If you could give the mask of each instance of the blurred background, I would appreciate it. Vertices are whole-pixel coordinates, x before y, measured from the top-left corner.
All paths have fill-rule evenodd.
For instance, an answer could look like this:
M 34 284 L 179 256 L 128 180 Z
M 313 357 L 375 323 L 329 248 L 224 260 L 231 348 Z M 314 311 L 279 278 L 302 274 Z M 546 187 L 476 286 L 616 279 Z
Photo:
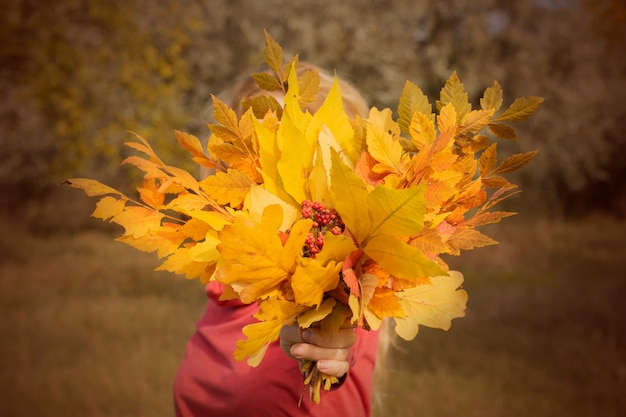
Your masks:
M 168 163 L 194 169 L 173 139 L 175 128 L 207 139 L 210 93 L 219 94 L 239 76 L 263 62 L 264 28 L 284 47 L 287 57 L 296 54 L 353 82 L 373 106 L 395 108 L 406 79 L 415 83 L 435 102 L 446 79 L 456 70 L 475 107 L 484 90 L 496 80 L 503 86 L 505 106 L 519 96 L 542 95 L 546 100 L 534 117 L 516 126 L 520 140 L 498 143 L 502 155 L 538 149 L 540 154 L 514 178 L 524 192 L 508 200 L 506 208 L 521 214 L 484 230 L 502 245 L 476 250 L 448 262 L 465 273 L 470 299 L 466 318 L 456 320 L 449 332 L 422 330 L 413 343 L 399 342 L 392 353 L 387 379 L 378 385 L 377 416 L 621 416 L 626 414 L 626 309 L 624 305 L 626 252 L 626 3 L 622 0 L 449 0 L 344 0 L 340 2 L 271 0 L 110 0 L 104 3 L 85 0 L 0 0 L 0 226 L 0 412 L 1 416 L 172 416 L 170 393 L 173 374 L 205 303 L 201 284 L 152 270 L 159 261 L 112 240 L 121 231 L 88 218 L 96 202 L 62 184 L 64 179 L 83 175 L 129 191 L 135 187 L 138 173 L 120 165 L 131 130 L 145 136 Z

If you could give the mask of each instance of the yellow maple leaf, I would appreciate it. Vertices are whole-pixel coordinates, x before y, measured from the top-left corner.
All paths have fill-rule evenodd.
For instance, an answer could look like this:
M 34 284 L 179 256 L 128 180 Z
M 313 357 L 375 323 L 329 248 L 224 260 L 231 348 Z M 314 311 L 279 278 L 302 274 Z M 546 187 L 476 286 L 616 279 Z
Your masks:
M 395 317 L 397 335 L 406 340 L 411 340 L 417 335 L 419 325 L 447 330 L 450 328 L 452 319 L 465 316 L 467 297 L 466 291 L 459 288 L 463 281 L 463 275 L 456 271 L 449 271 L 449 276 L 437 276 L 431 277 L 431 285 L 425 284 L 396 293 L 396 297 L 400 300 L 400 304 L 407 315 L 403 318 Z
M 264 211 L 260 223 L 255 222 L 242 213 L 236 215 L 233 223 L 225 226 L 218 235 L 221 242 L 217 247 L 223 258 L 221 263 L 216 272 L 216 279 L 220 282 L 229 285 L 238 292 L 241 300 L 245 303 L 251 303 L 264 296 L 276 291 L 294 272 L 297 260 L 306 236 L 311 226 L 311 220 L 300 220 L 293 225 L 288 239 L 284 248 L 278 234 L 282 220 L 282 208 L 278 205 L 270 205 Z

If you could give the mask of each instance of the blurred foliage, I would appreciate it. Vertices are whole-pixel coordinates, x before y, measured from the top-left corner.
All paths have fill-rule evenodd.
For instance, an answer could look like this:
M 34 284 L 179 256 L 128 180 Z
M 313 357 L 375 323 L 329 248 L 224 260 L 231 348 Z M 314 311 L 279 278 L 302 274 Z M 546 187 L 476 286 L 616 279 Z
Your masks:
M 219 93 L 239 75 L 262 62 L 263 27 L 291 54 L 297 52 L 304 59 L 337 72 L 360 89 L 373 106 L 395 108 L 405 80 L 412 80 L 430 97 L 436 97 L 444 80 L 456 69 L 473 101 L 496 79 L 509 97 L 536 95 L 547 97 L 542 109 L 519 131 L 520 143 L 512 142 L 502 152 L 514 153 L 538 148 L 540 154 L 518 180 L 525 192 L 523 199 L 536 205 L 537 210 L 564 213 L 609 208 L 624 214 L 624 186 L 626 140 L 624 136 L 626 115 L 626 64 L 624 60 L 624 2 L 620 0 L 540 0 L 521 2 L 498 0 L 451 0 L 443 3 L 424 0 L 345 0 L 341 2 L 270 0 L 112 0 L 105 3 L 82 0 L 60 0 L 43 4 L 33 0 L 0 0 L 3 11 L 0 21 L 0 91 L 5 99 L 0 104 L 0 183 L 15 198 L 68 176 L 89 176 L 120 184 L 128 181 L 128 171 L 118 169 L 127 129 L 147 137 L 170 163 L 184 165 L 174 141 L 175 128 L 206 138 L 208 134 L 209 93 Z

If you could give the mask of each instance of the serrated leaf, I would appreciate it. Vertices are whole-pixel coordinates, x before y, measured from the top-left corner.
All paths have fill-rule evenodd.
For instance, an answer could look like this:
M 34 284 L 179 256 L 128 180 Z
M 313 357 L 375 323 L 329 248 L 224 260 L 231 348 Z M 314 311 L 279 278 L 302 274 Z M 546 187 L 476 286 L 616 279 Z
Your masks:
M 517 141 L 518 137 L 514 129 L 507 125 L 499 123 L 488 123 L 488 127 L 491 132 L 498 137 L 510 140 Z
M 501 114 L 493 119 L 494 122 L 501 121 L 509 121 L 514 122 L 526 120 L 529 117 L 535 112 L 544 100 L 543 97 L 530 96 L 528 97 L 523 97 L 515 99 L 513 103 Z
M 458 253 L 459 250 L 470 250 L 481 247 L 497 244 L 498 242 L 475 229 L 466 227 L 457 227 L 448 241 L 447 244 L 452 248 L 454 253 Z
M 302 77 L 298 79 L 300 96 L 299 103 L 301 107 L 305 107 L 307 104 L 312 103 L 316 101 L 317 95 L 320 91 L 320 79 L 319 74 L 317 70 L 309 70 L 304 73 Z
M 535 157 L 538 152 L 537 150 L 528 152 L 515 154 L 504 160 L 491 174 L 499 174 L 499 175 L 511 172 L 516 170 L 527 164 L 531 160 Z
M 437 124 L 439 132 L 443 134 L 449 131 L 456 133 L 457 120 L 457 116 L 458 116 L 454 107 L 450 102 L 440 109 L 439 114 L 437 117 Z
M 455 70 L 446 82 L 440 93 L 440 100 L 437 101 L 437 108 L 439 111 L 448 104 L 452 104 L 455 110 L 457 118 L 455 122 L 460 123 L 467 113 L 471 112 L 471 105 L 468 100 L 468 95 Z
M 203 149 L 200 141 L 197 137 L 177 130 L 175 131 L 175 135 L 179 144 L 184 148 L 193 156 L 193 160 L 200 165 L 209 168 L 215 168 L 215 162 L 211 159 L 206 154 Z
M 434 123 L 431 118 L 420 112 L 415 112 L 410 122 L 410 125 L 408 129 L 408 133 L 411 139 L 411 142 L 419 152 L 424 146 L 434 142 L 436 135 Z
M 492 110 L 496 112 L 500 109 L 503 101 L 503 96 L 502 89 L 498 82 L 494 80 L 494 84 L 486 89 L 480 101 L 481 108 L 484 110 Z
M 478 160 L 478 166 L 480 175 L 484 177 L 491 173 L 491 171 L 495 168 L 497 161 L 497 144 L 493 143 L 482 153 Z
M 280 77 L 282 76 L 283 56 L 283 50 L 281 46 L 271 37 L 267 30 L 264 29 L 265 40 L 264 57 L 265 62 L 271 70 L 272 70 Z
M 210 95 L 213 103 L 213 115 L 215 119 L 223 128 L 232 133 L 232 136 L 239 137 L 239 130 L 238 119 L 235 111 L 231 109 L 214 95 Z
M 234 208 L 240 207 L 253 184 L 255 184 L 248 176 L 234 169 L 229 169 L 225 172 L 217 172 L 216 175 L 210 176 L 200 182 L 200 187 L 208 194 L 220 204 L 225 205 L 229 205 Z
M 251 74 L 251 76 L 259 88 L 266 91 L 270 92 L 282 89 L 282 84 L 275 77 L 275 76 L 267 72 L 260 72 Z
M 410 131 L 409 128 L 412 122 L 413 116 L 417 112 L 419 112 L 426 116 L 433 124 L 434 120 L 434 117 L 432 113 L 432 106 L 427 97 L 417 85 L 407 80 L 402 91 L 398 106 L 398 123 L 401 129 L 405 134 L 410 135 Z
M 488 123 L 494 111 L 492 110 L 474 110 L 466 114 L 461 123 L 458 130 L 457 134 L 462 135 L 472 135 L 477 133 L 483 129 Z
M 274 111 L 279 119 L 282 117 L 283 108 L 281 104 L 274 97 L 265 95 L 258 95 L 245 100 L 241 103 L 244 110 L 252 109 L 255 118 L 260 119 L 264 118 L 268 111 Z

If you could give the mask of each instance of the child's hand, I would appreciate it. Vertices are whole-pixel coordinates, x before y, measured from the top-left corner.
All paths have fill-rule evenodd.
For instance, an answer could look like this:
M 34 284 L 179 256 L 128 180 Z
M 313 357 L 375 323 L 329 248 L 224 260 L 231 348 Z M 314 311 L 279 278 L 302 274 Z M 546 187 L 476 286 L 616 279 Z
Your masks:
M 355 328 L 342 328 L 337 333 L 330 337 L 326 337 L 322 336 L 320 329 L 311 327 L 303 330 L 296 324 L 289 326 L 285 326 L 281 329 L 280 338 L 281 347 L 286 354 L 291 357 L 300 361 L 305 360 L 315 361 L 318 370 L 328 375 L 340 378 L 347 374 L 349 367 L 350 348 L 356 343 L 356 332 Z

